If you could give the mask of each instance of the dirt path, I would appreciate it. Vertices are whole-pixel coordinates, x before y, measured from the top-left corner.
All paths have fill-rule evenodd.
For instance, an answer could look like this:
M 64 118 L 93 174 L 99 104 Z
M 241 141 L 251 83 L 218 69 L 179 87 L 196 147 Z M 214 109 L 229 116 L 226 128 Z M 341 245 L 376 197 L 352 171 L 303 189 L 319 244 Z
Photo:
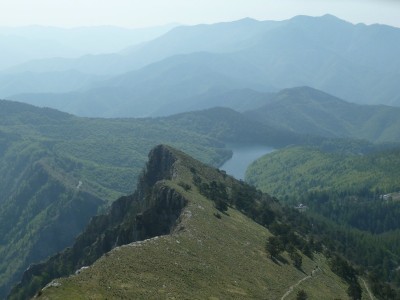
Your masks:
M 287 296 L 293 292 L 293 290 L 303 282 L 316 276 L 316 272 L 322 270 L 318 267 L 312 271 L 312 274 L 305 277 L 301 279 L 296 283 L 294 285 L 290 286 L 288 290 L 281 298 L 281 300 L 284 300 Z
M 361 278 L 361 280 L 362 280 L 365 287 L 368 293 L 371 300 L 375 300 L 375 299 L 372 293 L 369 289 L 369 288 L 364 279 Z

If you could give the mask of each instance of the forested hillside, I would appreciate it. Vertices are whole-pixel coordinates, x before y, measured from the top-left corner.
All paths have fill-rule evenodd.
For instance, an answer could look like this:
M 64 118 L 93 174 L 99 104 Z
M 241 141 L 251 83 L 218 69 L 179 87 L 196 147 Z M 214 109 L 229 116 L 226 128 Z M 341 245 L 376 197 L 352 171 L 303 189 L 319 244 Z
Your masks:
M 397 268 L 400 251 L 400 241 L 399 237 L 400 227 L 398 216 L 400 209 L 400 186 L 399 182 L 400 150 L 396 148 L 389 150 L 377 150 L 364 153 L 357 151 L 328 151 L 320 147 L 289 147 L 265 156 L 252 164 L 249 168 L 246 175 L 247 180 L 264 191 L 276 195 L 289 205 L 297 208 L 320 224 L 316 230 L 323 230 L 337 237 L 328 244 L 333 249 L 339 249 L 352 261 L 362 266 L 368 266 L 372 282 L 378 278 L 391 283 L 398 288 L 400 280 L 400 274 Z M 374 293 L 384 299 L 392 299 L 392 293 L 390 287 L 377 284 L 373 286 Z
M 398 142 L 400 139 L 400 109 L 395 107 L 380 105 L 361 105 L 347 102 L 343 100 L 318 90 L 307 87 L 298 87 L 283 90 L 269 97 L 268 103 L 256 109 L 246 112 L 246 115 L 265 124 L 298 133 L 324 136 L 327 137 L 346 137 L 370 140 L 374 142 Z
M 396 165 L 386 162 L 379 170 L 369 168 L 378 166 L 374 160 L 365 164 L 366 153 L 373 151 L 376 147 L 369 143 L 346 140 L 339 141 L 300 135 L 283 129 L 276 129 L 227 108 L 216 108 L 198 112 L 184 113 L 165 118 L 125 119 L 93 119 L 81 118 L 50 109 L 43 109 L 16 102 L 0 101 L 0 169 L 3 175 L 0 185 L 2 189 L 0 220 L 3 225 L 1 253 L 6 259 L 1 266 L 2 294 L 6 292 L 30 263 L 39 261 L 71 244 L 74 238 L 84 227 L 92 216 L 101 211 L 105 211 L 111 201 L 132 191 L 138 175 L 145 162 L 146 151 L 161 141 L 173 145 L 214 166 L 218 166 L 232 154 L 224 143 L 261 144 L 278 147 L 294 144 L 302 145 L 315 144 L 322 148 L 341 152 L 332 155 L 332 161 L 327 160 L 336 168 L 327 167 L 328 171 L 324 172 L 317 181 L 301 174 L 280 175 L 275 166 L 263 167 L 257 176 L 257 181 L 250 181 L 263 189 L 264 172 L 272 172 L 276 185 L 269 183 L 270 193 L 289 200 L 294 195 L 303 196 L 309 192 L 303 189 L 307 180 L 328 188 L 332 183 L 333 188 L 351 186 L 351 192 L 365 189 L 365 182 L 370 182 L 379 171 L 379 184 L 372 185 L 375 195 L 397 188 L 395 179 Z M 388 230 L 397 228 L 392 216 L 384 223 L 368 225 L 371 233 L 384 233 Z M 284 162 L 285 167 L 304 161 L 311 157 L 318 159 L 317 153 L 303 157 L 301 152 L 293 155 L 293 162 Z M 366 229 L 353 223 L 357 216 L 338 217 L 335 221 L 344 221 L 361 229 Z M 356 173 L 347 172 L 346 166 L 357 163 L 362 172 Z M 284 194 L 279 188 L 283 181 L 285 190 L 292 190 L 291 194 Z M 75 212 L 74 222 L 67 226 L 63 225 Z M 386 157 L 390 160 L 397 155 L 388 153 Z M 296 176 L 294 183 L 287 180 L 291 176 Z M 339 174 L 350 174 L 345 178 L 340 178 Z M 329 175 L 336 176 L 331 184 Z M 367 212 L 373 206 L 366 206 Z M 347 153 L 352 153 L 346 161 Z M 332 170 L 337 170 L 337 174 L 332 174 Z M 10 269 L 10 260 L 14 267 Z
M 290 147 L 265 156 L 252 164 L 249 168 L 246 175 L 247 180 L 267 192 L 282 197 L 289 197 L 293 199 L 299 199 L 305 193 L 315 191 L 327 191 L 355 193 L 363 191 L 377 195 L 400 191 L 400 183 L 398 179 L 400 175 L 400 150 L 396 149 L 369 153 L 344 153 L 330 152 L 317 147 Z
M 238 141 L 249 143 L 261 143 L 278 146 L 290 144 L 295 135 L 274 129 L 255 122 L 249 122 L 249 119 L 234 111 L 227 109 L 217 109 L 180 115 L 175 117 L 151 119 L 92 119 L 80 118 L 51 109 L 43 109 L 20 103 L 8 101 L 0 101 L 0 162 L 1 180 L 0 212 L 1 236 L 0 253 L 5 259 L 0 262 L 0 283 L 2 296 L 19 277 L 22 271 L 31 263 L 39 261 L 71 244 L 74 238 L 98 211 L 105 211 L 112 201 L 133 191 L 138 176 L 145 162 L 149 150 L 159 142 L 167 143 L 186 151 L 201 160 L 211 165 L 218 166 L 231 156 L 231 151 L 224 146 L 226 142 Z M 65 225 L 68 219 L 74 220 L 71 224 Z

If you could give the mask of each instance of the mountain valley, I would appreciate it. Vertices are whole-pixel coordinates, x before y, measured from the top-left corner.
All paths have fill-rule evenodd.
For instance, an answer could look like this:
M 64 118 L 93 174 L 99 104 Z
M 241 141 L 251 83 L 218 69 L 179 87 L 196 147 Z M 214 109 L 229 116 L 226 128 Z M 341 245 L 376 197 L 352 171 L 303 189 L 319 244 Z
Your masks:
M 136 29 L 107 26 L 60 28 L 48 26 L 0 27 L 0 44 L 3 50 L 0 60 L 0 100 L 0 124 L 0 299 L 311 299 L 400 300 L 400 84 L 400 28 L 377 24 L 352 23 L 329 14 L 320 16 L 299 15 L 281 21 L 260 21 L 250 18 L 215 23 L 183 25 L 177 23 Z
M 37 297 L 55 299 L 71 298 L 82 299 L 94 296 L 98 298 L 141 298 L 188 297 L 198 299 L 211 297 L 252 299 L 259 298 L 275 299 L 284 295 L 291 285 L 315 271 L 315 277 L 301 285 L 313 299 L 320 297 L 319 290 L 332 297 L 346 297 L 346 285 L 329 269 L 325 256 L 317 255 L 311 259 L 304 255 L 302 267 L 297 269 L 288 262 L 290 258 L 285 255 L 276 259 L 270 259 L 264 249 L 265 240 L 272 235 L 269 231 L 244 215 L 248 210 L 243 206 L 241 214 L 239 200 L 232 193 L 243 188 L 252 193 L 250 187 L 240 187 L 241 183 L 215 169 L 210 168 L 171 148 L 159 145 L 150 152 L 148 165 L 133 196 L 121 198 L 114 203 L 109 215 L 96 217 L 72 247 L 53 257 L 46 263 L 34 266 L 27 270 L 20 285 L 13 290 L 10 299 L 19 298 L 25 293 L 34 291 L 36 286 L 43 287 L 55 276 L 66 275 L 77 269 L 81 269 L 76 275 L 55 281 L 40 292 Z M 230 192 L 227 200 L 231 206 L 225 213 L 219 213 L 201 188 L 208 182 L 220 186 Z M 278 205 L 266 194 L 261 199 L 251 198 L 242 199 L 270 216 L 263 221 L 269 224 L 280 215 Z M 100 257 L 92 267 L 84 267 Z M 244 251 L 249 255 L 243 256 Z

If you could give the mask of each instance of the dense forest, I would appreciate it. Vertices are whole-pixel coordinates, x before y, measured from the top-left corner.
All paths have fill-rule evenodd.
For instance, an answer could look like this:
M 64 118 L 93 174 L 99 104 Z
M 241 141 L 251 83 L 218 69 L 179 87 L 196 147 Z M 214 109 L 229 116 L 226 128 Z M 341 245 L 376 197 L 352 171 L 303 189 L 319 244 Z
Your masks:
M 399 168 L 400 162 L 399 149 L 394 145 L 387 145 L 389 149 L 384 150 L 385 146 L 374 146 L 366 143 L 346 145 L 338 140 L 337 147 L 323 143 L 319 146 L 303 147 L 290 147 L 263 157 L 252 164 L 247 171 L 247 177 L 248 181 L 265 191 L 280 197 L 297 201 L 307 192 L 325 190 L 341 193 L 358 193 L 363 190 L 378 195 L 400 191 L 398 179 L 400 174 Z

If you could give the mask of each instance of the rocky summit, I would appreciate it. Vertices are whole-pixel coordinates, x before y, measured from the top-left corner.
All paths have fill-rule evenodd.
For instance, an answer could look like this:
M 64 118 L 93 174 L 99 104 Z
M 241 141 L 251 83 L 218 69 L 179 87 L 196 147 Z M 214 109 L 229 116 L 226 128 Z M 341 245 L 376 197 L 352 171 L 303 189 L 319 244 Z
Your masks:
M 160 145 L 153 149 L 133 195 L 121 198 L 115 201 L 107 214 L 94 217 L 86 229 L 76 240 L 73 246 L 50 258 L 47 262 L 31 266 L 25 273 L 21 282 L 11 292 L 9 299 L 21 299 L 33 296 L 40 299 L 293 299 L 299 291 L 306 293 L 311 299 L 346 298 L 347 283 L 331 271 L 326 257 L 317 251 L 311 254 L 298 253 L 301 263 L 295 267 L 290 251 L 284 251 L 274 256 L 266 250 L 267 239 L 274 236 L 267 227 L 284 221 L 282 208 L 275 198 L 268 196 L 212 167 L 205 165 L 170 146 Z M 305 242 L 308 237 L 295 233 Z

